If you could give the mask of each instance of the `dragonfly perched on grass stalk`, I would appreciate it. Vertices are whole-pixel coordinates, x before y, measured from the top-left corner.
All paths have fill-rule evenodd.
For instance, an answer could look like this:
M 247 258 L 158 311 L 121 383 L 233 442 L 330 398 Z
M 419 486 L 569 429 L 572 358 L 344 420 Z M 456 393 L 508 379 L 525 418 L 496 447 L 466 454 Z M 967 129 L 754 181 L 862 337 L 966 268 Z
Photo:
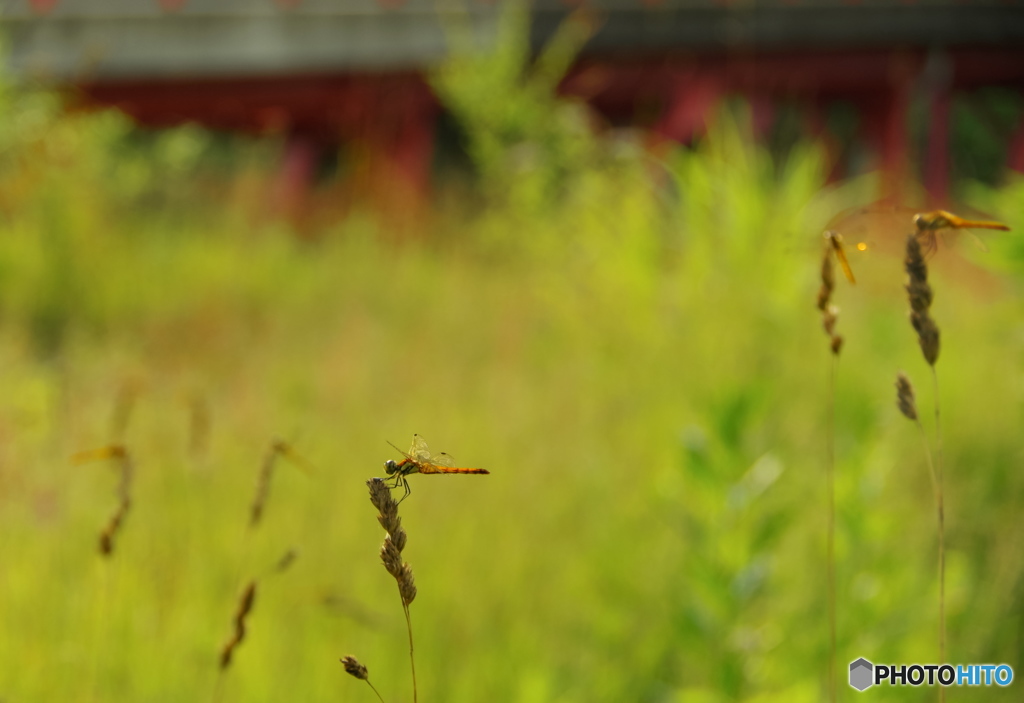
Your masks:
M 398 461 L 387 460 L 384 465 L 385 470 L 392 484 L 392 488 L 403 487 L 405 492 L 400 502 L 412 493 L 406 477 L 413 473 L 430 474 L 490 474 L 487 470 L 479 468 L 468 468 L 456 467 L 453 459 L 448 453 L 431 454 L 426 442 L 418 434 L 414 434 L 411 446 L 408 453 L 402 451 L 392 445 L 396 450 L 403 454 L 405 458 Z

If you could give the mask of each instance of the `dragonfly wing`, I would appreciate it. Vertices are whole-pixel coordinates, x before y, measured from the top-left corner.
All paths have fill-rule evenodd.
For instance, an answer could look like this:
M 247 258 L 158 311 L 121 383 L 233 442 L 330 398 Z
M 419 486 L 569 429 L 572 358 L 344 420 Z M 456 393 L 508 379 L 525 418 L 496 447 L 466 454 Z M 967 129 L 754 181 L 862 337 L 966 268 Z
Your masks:
M 446 453 L 441 453 L 433 456 L 429 456 L 420 463 L 420 473 L 448 473 L 447 469 L 455 468 L 456 465 L 452 456 Z
M 311 476 L 316 473 L 314 465 L 302 455 L 301 455 L 289 444 L 282 442 L 278 446 L 280 454 L 285 457 L 297 468 L 308 476 Z
M 975 233 L 968 229 L 962 230 L 967 237 L 978 249 L 984 253 L 988 253 L 989 249 L 985 242 Z
M 442 452 L 442 453 L 432 456 L 429 462 L 440 467 L 454 467 L 456 466 L 454 458 L 449 453 Z
M 409 452 L 409 456 L 418 462 L 427 462 L 431 461 L 431 458 L 427 443 L 420 435 L 414 434 Z
M 877 248 L 887 250 L 901 247 L 906 235 L 915 229 L 912 223 L 913 210 L 890 204 L 874 204 L 872 205 L 849 209 L 838 214 L 828 224 L 827 229 L 837 231 L 848 243 L 852 243 L 860 251 Z

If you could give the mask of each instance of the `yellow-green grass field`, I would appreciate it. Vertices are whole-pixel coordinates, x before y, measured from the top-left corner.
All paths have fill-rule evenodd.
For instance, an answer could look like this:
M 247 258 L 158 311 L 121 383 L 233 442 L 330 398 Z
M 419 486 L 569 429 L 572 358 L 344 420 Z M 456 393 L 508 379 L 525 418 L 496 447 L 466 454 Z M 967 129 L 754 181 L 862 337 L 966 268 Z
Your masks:
M 50 95 L 6 91 L 0 176 L 0 696 L 5 703 L 61 701 L 373 701 L 373 691 L 344 672 L 338 658 L 354 654 L 386 701 L 412 700 L 405 622 L 394 582 L 379 563 L 382 533 L 364 484 L 416 434 L 490 476 L 411 476 L 413 494 L 400 508 L 419 595 L 411 606 L 420 702 L 824 702 L 829 654 L 825 550 L 829 351 L 816 306 L 823 226 L 835 212 L 870 198 L 872 178 L 826 186 L 821 150 L 807 142 L 774 160 L 747 137 L 741 110 L 727 111 L 701 144 L 652 156 L 630 139 L 579 135 L 564 104 L 567 121 L 518 171 L 484 170 L 485 191 L 442 187 L 415 227 L 392 231 L 387 214 L 352 208 L 303 241 L 260 209 L 276 145 L 215 138 L 192 128 L 142 136 L 115 114 L 61 114 Z M 965 201 L 1015 228 L 988 238 L 989 253 L 946 242 L 929 262 L 943 349 L 938 363 L 946 481 L 948 660 L 1007 663 L 1024 673 L 1024 443 L 1021 438 L 1024 385 L 1024 182 L 1011 180 L 997 190 L 961 183 Z M 846 340 L 836 371 L 836 532 L 839 700 L 855 700 L 844 674 L 849 661 L 932 662 L 938 659 L 935 509 L 920 436 L 896 408 L 894 376 L 906 370 L 930 433 L 935 397 L 907 312 L 897 231 L 894 245 L 851 254 L 860 283 L 837 281 L 838 331 Z M 116 462 L 72 463 L 73 453 L 123 442 L 135 464 L 132 504 L 109 559 L 98 552 L 98 537 L 117 505 Z M 273 438 L 282 437 L 317 468 L 311 476 L 279 461 L 261 524 L 246 529 L 260 465 Z M 245 639 L 222 678 L 217 665 L 241 591 L 251 577 L 260 580 Z M 1019 700 L 1018 682 L 1009 688 L 950 694 L 949 700 Z M 874 700 L 935 700 L 934 690 L 878 689 Z M 287 572 L 272 566 L 290 548 L 299 556 Z

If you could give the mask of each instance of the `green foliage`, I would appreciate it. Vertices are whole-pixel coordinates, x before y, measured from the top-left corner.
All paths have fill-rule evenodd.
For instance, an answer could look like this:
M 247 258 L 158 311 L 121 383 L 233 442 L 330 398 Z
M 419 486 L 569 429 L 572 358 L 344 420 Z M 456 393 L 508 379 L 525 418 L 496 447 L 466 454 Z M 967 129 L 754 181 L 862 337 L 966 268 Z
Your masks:
M 524 2 L 502 3 L 498 35 L 481 47 L 475 40 L 467 23 L 455 23 L 448 28 L 453 54 L 434 72 L 433 87 L 467 133 L 469 149 L 486 194 L 529 218 L 574 190 L 586 167 L 596 166 L 601 157 L 583 105 L 557 98 L 554 91 L 592 30 L 582 14 L 567 21 L 534 61 L 529 44 L 529 14 Z

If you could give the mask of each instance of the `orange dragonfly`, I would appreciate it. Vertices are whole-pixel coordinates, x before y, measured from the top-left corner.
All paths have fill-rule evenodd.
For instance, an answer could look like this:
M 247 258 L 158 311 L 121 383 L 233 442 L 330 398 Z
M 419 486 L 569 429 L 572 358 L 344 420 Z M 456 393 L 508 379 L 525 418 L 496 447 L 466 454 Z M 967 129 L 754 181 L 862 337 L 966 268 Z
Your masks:
M 983 251 L 988 251 L 987 245 L 969 229 L 1010 230 L 1008 226 L 999 222 L 983 220 L 969 220 L 944 210 L 921 212 L 900 206 L 877 204 L 869 206 L 847 210 L 834 217 L 827 228 L 843 233 L 847 238 L 857 242 L 856 248 L 861 251 L 878 248 L 902 251 L 906 233 L 914 233 L 929 255 L 938 249 L 938 233 L 945 230 L 955 230 L 967 234 L 976 247 Z
M 915 214 L 912 221 L 917 229 L 917 237 L 929 253 L 937 250 L 937 232 L 946 229 L 987 229 L 1009 231 L 1010 227 L 1002 223 L 993 221 L 967 220 L 947 211 L 941 210 Z M 981 247 L 983 251 L 987 251 L 987 247 L 977 236 L 972 234 L 973 241 Z
M 852 284 L 856 284 L 856 280 L 845 252 L 842 234 L 834 230 L 826 230 L 823 235 L 828 242 L 836 259 L 839 263 L 848 281 Z
M 399 461 L 387 460 L 383 466 L 393 484 L 392 489 L 402 485 L 406 491 L 399 503 L 411 494 L 411 489 L 407 480 L 407 476 L 414 473 L 431 474 L 490 474 L 487 470 L 479 468 L 468 468 L 456 467 L 454 460 L 449 454 L 443 453 L 432 455 L 429 450 L 426 442 L 418 434 L 414 434 L 411 446 L 408 454 L 391 445 L 406 457 Z

